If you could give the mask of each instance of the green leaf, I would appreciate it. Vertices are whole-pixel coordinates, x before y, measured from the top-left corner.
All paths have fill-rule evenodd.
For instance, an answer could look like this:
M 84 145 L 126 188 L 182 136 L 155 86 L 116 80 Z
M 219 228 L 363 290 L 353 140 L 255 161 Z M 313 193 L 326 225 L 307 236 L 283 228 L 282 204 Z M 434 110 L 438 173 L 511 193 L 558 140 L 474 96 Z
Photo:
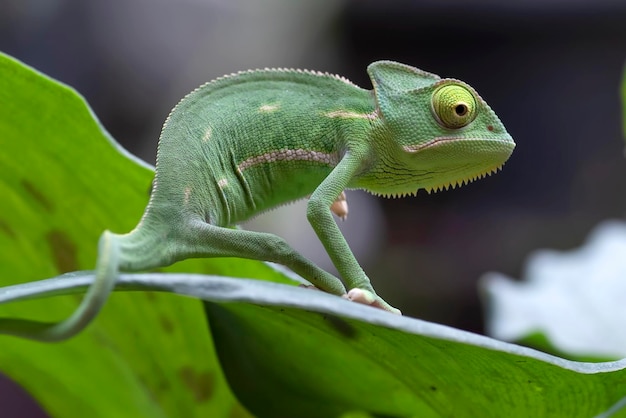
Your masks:
M 582 363 L 564 360 L 530 349 L 424 321 L 394 315 L 317 291 L 261 281 L 185 274 L 126 274 L 121 277 L 117 290 L 151 290 L 172 292 L 206 300 L 205 306 L 218 355 L 230 384 L 240 400 L 258 417 L 420 417 L 562 417 L 625 416 L 626 390 L 626 360 L 603 363 Z M 93 278 L 90 272 L 0 290 L 0 302 L 33 296 L 78 291 L 85 288 Z
M 131 156 L 112 140 L 77 92 L 0 53 L 0 229 L 0 285 L 28 282 L 73 270 L 92 269 L 95 264 L 98 237 L 105 228 L 119 233 L 131 230 L 139 219 L 146 204 L 153 175 L 152 167 Z M 37 399 L 51 416 L 127 417 L 206 416 L 217 417 L 248 416 L 228 389 L 216 359 L 212 342 L 206 330 L 206 319 L 199 301 L 166 294 L 115 294 L 94 324 L 86 332 L 66 343 L 49 345 L 0 336 L 0 371 L 18 382 Z M 261 263 L 234 259 L 188 260 L 169 269 L 258 278 L 289 282 L 286 278 Z M 78 306 L 80 295 L 1 306 L 0 315 L 51 321 L 62 320 Z

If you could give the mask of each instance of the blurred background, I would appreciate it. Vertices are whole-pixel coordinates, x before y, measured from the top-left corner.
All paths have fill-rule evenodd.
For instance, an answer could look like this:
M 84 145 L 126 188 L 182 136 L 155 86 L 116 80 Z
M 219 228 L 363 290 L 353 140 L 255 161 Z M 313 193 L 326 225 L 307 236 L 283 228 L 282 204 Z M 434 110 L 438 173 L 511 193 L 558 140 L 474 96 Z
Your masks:
M 362 87 L 371 88 L 365 69 L 370 62 L 381 59 L 397 60 L 443 76 L 461 79 L 471 84 L 498 114 L 518 144 L 514 154 L 501 173 L 459 189 L 435 194 L 420 193 L 416 198 L 384 200 L 359 192 L 349 192 L 350 216 L 341 226 L 380 295 L 408 315 L 481 333 L 483 324 L 477 281 L 484 272 L 494 270 L 519 278 L 526 255 L 536 248 L 568 249 L 579 246 L 592 227 L 606 218 L 623 219 L 626 212 L 626 176 L 620 116 L 619 85 L 626 55 L 626 2 L 607 0 L 543 0 L 539 1 L 453 0 L 392 1 L 354 0 L 47 0 L 3 0 L 0 4 L 0 50 L 77 89 L 84 95 L 106 128 L 125 148 L 154 164 L 158 134 L 165 117 L 180 98 L 201 83 L 227 73 L 258 67 L 293 67 L 320 70 L 344 75 Z M 333 269 L 307 224 L 303 205 L 291 205 L 254 220 L 248 227 L 276 232 L 328 269 Z M 46 417 L 19 388 L 0 376 L 0 400 L 4 417 Z

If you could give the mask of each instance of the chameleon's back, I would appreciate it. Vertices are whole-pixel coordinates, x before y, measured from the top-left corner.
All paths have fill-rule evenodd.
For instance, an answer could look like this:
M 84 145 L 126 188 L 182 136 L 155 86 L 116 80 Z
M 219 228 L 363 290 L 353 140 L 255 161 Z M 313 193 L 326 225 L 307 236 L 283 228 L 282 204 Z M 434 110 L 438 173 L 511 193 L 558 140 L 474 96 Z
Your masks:
M 370 92 L 355 86 L 345 79 L 324 74 L 289 70 L 261 70 L 241 73 L 216 80 L 201 86 L 183 99 L 174 109 L 165 123 L 160 140 L 157 157 L 157 172 L 151 208 L 173 213 L 183 211 L 193 216 L 198 216 L 214 225 L 229 225 L 246 219 L 254 214 L 280 204 L 304 197 L 312 192 L 336 165 L 345 149 L 347 129 L 368 129 L 370 121 L 367 116 L 375 110 L 374 100 Z

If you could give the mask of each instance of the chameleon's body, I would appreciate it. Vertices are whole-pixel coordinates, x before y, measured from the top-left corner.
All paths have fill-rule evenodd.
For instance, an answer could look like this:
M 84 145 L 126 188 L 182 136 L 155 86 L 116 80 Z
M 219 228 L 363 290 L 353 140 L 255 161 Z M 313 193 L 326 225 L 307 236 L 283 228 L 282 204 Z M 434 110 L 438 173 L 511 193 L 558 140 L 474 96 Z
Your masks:
M 310 195 L 307 216 L 355 300 L 399 313 L 376 295 L 367 277 L 354 257 L 331 215 L 331 207 L 335 201 L 340 203 L 343 189 L 360 188 L 381 195 L 412 195 L 420 188 L 431 190 L 463 183 L 498 169 L 508 158 L 515 144 L 495 114 L 469 86 L 456 80 L 446 79 L 395 62 L 383 61 L 369 65 L 368 69 L 375 91 L 364 90 L 338 76 L 297 70 L 256 70 L 225 77 L 203 85 L 184 98 L 173 110 L 164 125 L 159 143 L 155 180 L 150 202 L 139 225 L 127 235 L 117 235 L 107 231 L 102 235 L 95 282 L 77 313 L 69 319 L 31 338 L 57 340 L 76 334 L 95 315 L 113 286 L 118 270 L 135 271 L 166 265 L 190 257 L 234 256 L 277 262 L 286 265 L 322 290 L 344 296 L 347 291 L 340 280 L 316 266 L 275 235 L 227 228 L 275 206 Z

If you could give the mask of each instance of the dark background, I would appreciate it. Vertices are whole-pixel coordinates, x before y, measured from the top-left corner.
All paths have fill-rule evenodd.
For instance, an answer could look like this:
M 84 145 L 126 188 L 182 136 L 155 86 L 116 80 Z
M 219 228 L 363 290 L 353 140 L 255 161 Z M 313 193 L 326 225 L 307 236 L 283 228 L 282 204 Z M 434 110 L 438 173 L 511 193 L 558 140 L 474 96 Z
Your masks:
M 626 2 L 608 1 L 375 1 L 223 1 L 73 0 L 42 2 L 11 0 L 0 3 L 0 50 L 74 87 L 85 96 L 111 134 L 132 152 L 153 163 L 160 126 L 174 103 L 196 85 L 226 73 L 257 67 L 301 67 L 342 74 L 364 87 L 371 87 L 364 68 L 376 59 L 393 59 L 445 76 L 466 80 L 490 103 L 518 144 L 513 156 L 500 174 L 453 191 L 404 199 L 365 199 L 363 210 L 383 211 L 379 225 L 355 227 L 372 235 L 356 239 L 370 246 L 359 256 L 379 292 L 407 315 L 482 333 L 482 312 L 476 282 L 485 271 L 494 270 L 520 278 L 526 255 L 536 248 L 570 249 L 580 245 L 592 227 L 606 218 L 623 218 L 626 206 L 626 163 L 624 159 L 618 90 L 626 51 Z M 45 417 L 8 379 L 0 380 L 0 404 L 9 417 Z

